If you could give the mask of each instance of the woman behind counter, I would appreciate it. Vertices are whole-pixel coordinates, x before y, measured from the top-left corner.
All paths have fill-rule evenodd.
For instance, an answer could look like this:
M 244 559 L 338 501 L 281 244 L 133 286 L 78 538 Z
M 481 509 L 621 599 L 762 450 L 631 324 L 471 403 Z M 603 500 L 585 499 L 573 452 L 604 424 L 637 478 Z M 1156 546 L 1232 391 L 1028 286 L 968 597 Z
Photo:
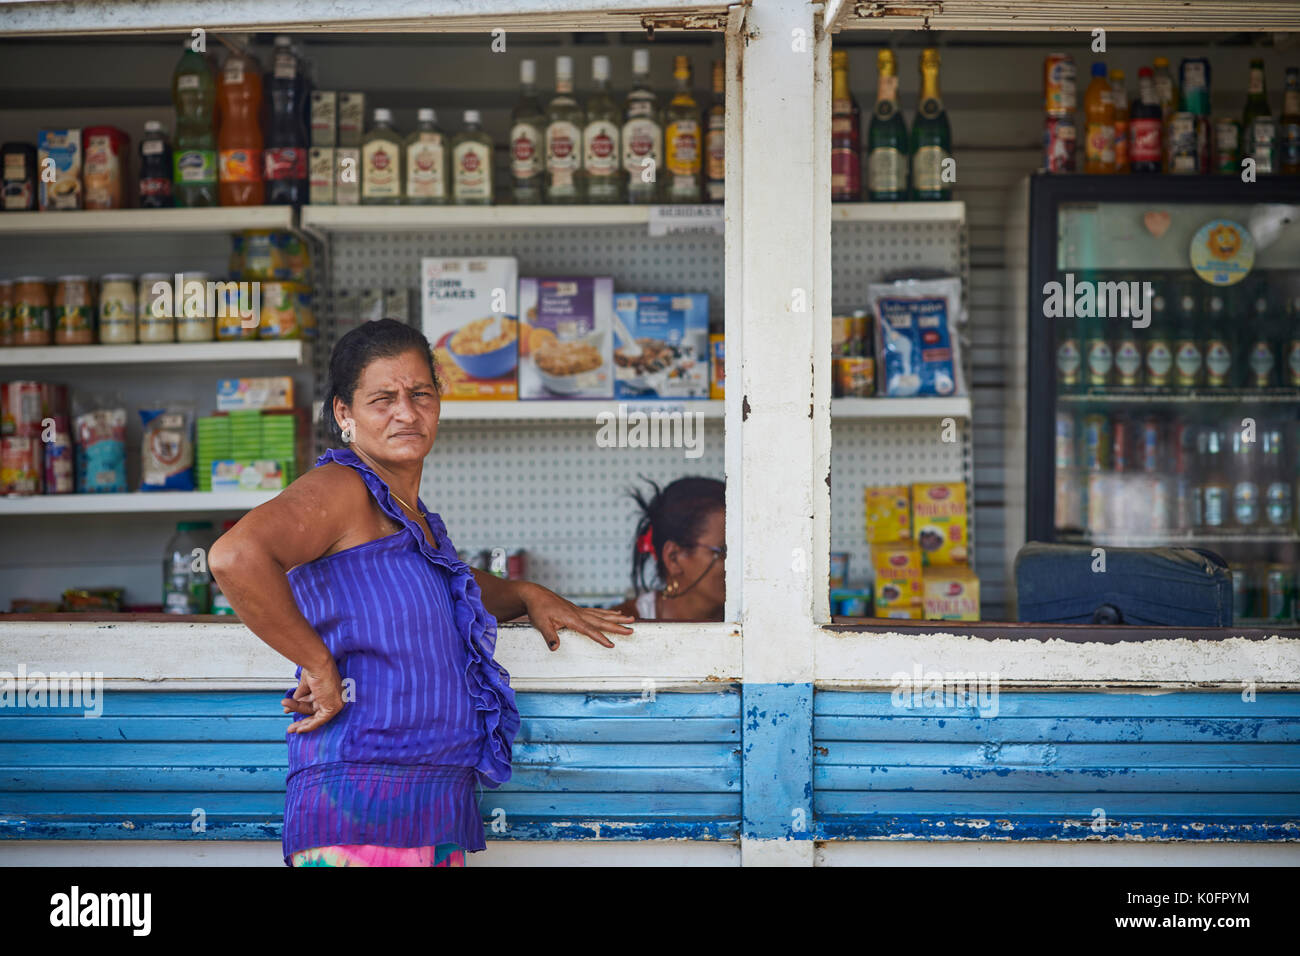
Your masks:
M 648 500 L 638 490 L 631 493 L 641 512 L 633 554 L 632 580 L 637 596 L 614 609 L 640 620 L 723 621 L 725 597 L 725 484 L 715 479 L 686 476 L 662 488 L 650 481 L 654 493 Z M 656 589 L 647 584 L 646 569 L 652 560 L 660 587 Z
M 287 732 L 289 763 L 283 833 L 283 858 L 288 865 L 464 865 L 464 852 L 485 849 L 484 830 L 475 799 L 475 783 L 496 787 L 510 777 L 512 743 L 520 722 L 507 672 L 493 660 L 497 622 L 526 614 L 554 651 L 560 629 L 571 628 L 610 648 L 606 632 L 628 634 L 628 616 L 615 611 L 580 608 L 535 583 L 497 579 L 460 561 L 443 521 L 418 498 L 423 463 L 436 437 L 440 410 L 438 384 L 429 345 L 420 331 L 387 319 L 363 324 L 342 337 L 333 350 L 323 414 L 342 450 L 332 448 L 318 459 L 317 467 L 249 514 L 211 548 L 210 567 L 240 620 L 271 647 L 299 665 L 298 686 L 280 703 L 296 717 Z

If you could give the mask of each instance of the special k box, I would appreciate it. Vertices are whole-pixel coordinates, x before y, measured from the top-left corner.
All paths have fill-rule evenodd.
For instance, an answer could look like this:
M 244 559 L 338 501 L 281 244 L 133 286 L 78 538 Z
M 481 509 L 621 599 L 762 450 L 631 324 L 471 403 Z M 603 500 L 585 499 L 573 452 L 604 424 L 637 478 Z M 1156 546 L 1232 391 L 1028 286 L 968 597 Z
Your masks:
M 442 385 L 443 400 L 515 399 L 517 395 L 518 333 L 518 266 L 515 257 L 422 259 L 420 288 L 423 332 L 432 344 Z
M 521 359 L 519 369 L 519 398 L 526 399 L 613 398 L 614 392 L 612 331 L 613 319 L 613 279 L 609 277 L 522 277 L 519 282 L 521 325 Z
M 963 482 L 948 483 L 916 483 L 911 486 L 912 498 L 912 523 L 914 536 L 926 566 L 948 566 L 968 563 L 968 535 L 966 490 Z
M 918 609 L 918 617 L 922 594 L 921 590 L 922 568 L 920 551 L 913 545 L 878 545 L 871 548 L 872 560 L 875 576 L 875 606 L 876 616 L 889 617 L 891 611 Z
M 923 575 L 923 598 L 924 618 L 930 620 L 945 620 L 978 621 L 980 612 L 979 579 L 971 570 L 962 567 L 927 569 Z
M 865 491 L 866 541 L 875 544 L 907 542 L 912 541 L 911 514 L 911 499 L 908 486 L 887 486 L 883 487 L 867 487 Z

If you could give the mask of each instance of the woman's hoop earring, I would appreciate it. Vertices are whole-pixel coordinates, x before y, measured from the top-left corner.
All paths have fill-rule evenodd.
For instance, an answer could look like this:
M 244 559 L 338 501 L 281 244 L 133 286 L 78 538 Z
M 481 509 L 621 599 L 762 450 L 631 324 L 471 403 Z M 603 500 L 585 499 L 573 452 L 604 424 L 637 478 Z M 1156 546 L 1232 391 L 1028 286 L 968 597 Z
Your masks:
M 351 418 L 345 419 L 341 437 L 344 443 L 352 443 L 355 439 L 355 423 Z

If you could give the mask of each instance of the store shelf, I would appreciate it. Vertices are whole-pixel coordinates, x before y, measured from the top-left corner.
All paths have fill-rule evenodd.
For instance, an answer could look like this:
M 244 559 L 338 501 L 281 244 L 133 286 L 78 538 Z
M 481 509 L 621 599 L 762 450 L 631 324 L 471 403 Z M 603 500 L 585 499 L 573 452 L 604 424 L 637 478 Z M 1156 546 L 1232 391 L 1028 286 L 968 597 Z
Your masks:
M 0 498 L 0 516 L 99 514 L 191 513 L 208 512 L 244 512 L 271 500 L 278 492 L 256 491 L 236 491 L 232 492 L 144 492 L 113 494 L 74 494 Z
M 831 403 L 832 420 L 880 420 L 884 421 L 951 417 L 957 419 L 971 419 L 971 401 L 969 397 L 935 397 L 885 398 L 847 398 L 833 399 Z
M 1057 396 L 1058 403 L 1066 405 L 1121 404 L 1161 405 L 1208 404 L 1300 403 L 1300 389 L 1279 388 L 1266 390 L 1248 389 L 1222 389 L 1198 391 L 1185 394 L 1170 394 L 1141 389 L 1073 394 L 1062 394 Z
M 293 227 L 293 208 L 288 206 L 261 206 L 257 207 L 223 207 L 188 209 L 142 209 L 27 212 L 7 212 L 0 215 L 0 236 L 24 236 L 81 234 L 115 236 L 133 233 L 215 233 L 254 229 L 288 229 Z
M 939 222 L 960 223 L 966 221 L 965 205 L 964 201 L 928 202 L 907 202 L 832 203 L 832 222 L 903 222 L 914 223 L 927 222 L 932 223 Z
M 618 415 L 621 404 L 627 415 L 636 412 L 648 413 L 696 412 L 703 413 L 706 418 L 719 419 L 724 416 L 724 402 L 720 400 L 596 400 L 480 401 L 442 401 L 439 422 L 462 422 L 536 420 L 564 421 L 597 423 L 597 416 L 603 413 Z
M 305 206 L 301 213 L 301 224 L 305 231 L 322 234 L 337 232 L 381 232 L 424 231 L 459 228 L 482 228 L 572 226 L 645 225 L 649 223 L 649 207 L 642 205 L 558 205 L 504 206 Z
M 0 348 L 0 367 L 171 364 L 211 364 L 225 362 L 290 362 L 301 365 L 309 353 L 307 342 L 301 340 L 110 345 L 97 345 Z

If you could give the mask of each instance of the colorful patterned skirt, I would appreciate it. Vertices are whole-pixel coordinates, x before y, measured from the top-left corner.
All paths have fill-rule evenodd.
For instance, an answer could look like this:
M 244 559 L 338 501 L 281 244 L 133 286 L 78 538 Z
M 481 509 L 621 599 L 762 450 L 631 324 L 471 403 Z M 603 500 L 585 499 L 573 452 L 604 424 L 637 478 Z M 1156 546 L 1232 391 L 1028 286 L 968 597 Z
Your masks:
M 336 866 L 421 867 L 465 867 L 465 852 L 457 843 L 442 843 L 435 846 L 411 847 L 392 847 L 372 845 L 341 845 L 311 848 L 293 853 L 292 865 L 296 867 L 317 866 L 332 867 Z

